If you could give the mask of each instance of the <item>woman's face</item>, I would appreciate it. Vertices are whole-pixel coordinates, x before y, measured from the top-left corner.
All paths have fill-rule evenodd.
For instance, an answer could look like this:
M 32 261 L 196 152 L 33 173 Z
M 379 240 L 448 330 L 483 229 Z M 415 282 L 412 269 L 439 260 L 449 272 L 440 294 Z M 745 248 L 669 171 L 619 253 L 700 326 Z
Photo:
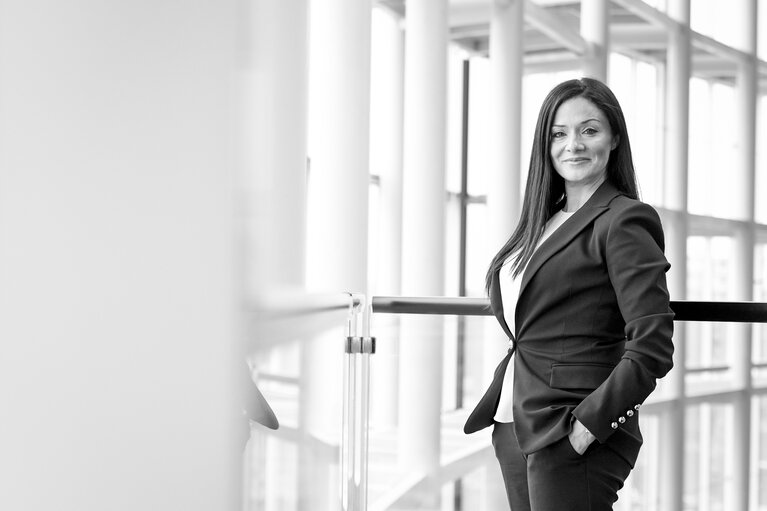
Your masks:
M 600 109 L 589 100 L 579 96 L 563 102 L 556 111 L 550 134 L 550 156 L 555 170 L 565 180 L 567 187 L 593 185 L 602 182 L 606 176 L 607 164 L 611 150 L 617 146 L 618 137 L 613 135 L 608 120 Z

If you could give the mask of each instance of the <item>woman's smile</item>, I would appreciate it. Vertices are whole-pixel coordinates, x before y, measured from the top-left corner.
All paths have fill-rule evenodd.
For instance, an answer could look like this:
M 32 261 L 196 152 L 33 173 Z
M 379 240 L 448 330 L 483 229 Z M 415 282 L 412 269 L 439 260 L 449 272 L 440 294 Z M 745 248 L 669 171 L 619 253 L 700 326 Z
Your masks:
M 566 163 L 575 164 L 579 164 L 584 163 L 590 161 L 590 159 L 582 157 L 577 157 L 579 158 L 573 158 L 562 160 Z

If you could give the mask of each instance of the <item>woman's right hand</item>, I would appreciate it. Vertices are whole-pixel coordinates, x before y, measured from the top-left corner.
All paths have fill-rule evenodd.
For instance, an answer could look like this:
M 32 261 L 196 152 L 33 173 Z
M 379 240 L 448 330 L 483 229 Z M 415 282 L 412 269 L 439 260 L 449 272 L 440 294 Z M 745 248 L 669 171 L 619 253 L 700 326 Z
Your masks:
M 576 418 L 573 423 L 573 427 L 568 436 L 568 438 L 573 448 L 578 454 L 583 455 L 587 449 L 597 438 Z

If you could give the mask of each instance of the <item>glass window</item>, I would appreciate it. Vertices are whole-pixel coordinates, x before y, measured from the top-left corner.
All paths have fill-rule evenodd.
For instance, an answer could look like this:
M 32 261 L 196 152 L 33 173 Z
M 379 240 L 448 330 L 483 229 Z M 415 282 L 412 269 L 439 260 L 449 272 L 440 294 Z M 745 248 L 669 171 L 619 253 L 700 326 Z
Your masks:
M 453 192 L 460 192 L 462 184 L 461 178 L 462 172 L 462 153 L 463 109 L 463 62 L 467 57 L 465 52 L 451 43 L 448 47 L 448 58 L 447 109 L 446 113 L 447 131 L 446 156 L 446 189 Z
M 731 301 L 732 293 L 731 283 L 734 276 L 733 258 L 734 254 L 734 243 L 732 238 L 721 236 L 706 237 L 702 236 L 690 236 L 688 240 L 687 298 L 691 300 L 714 301 Z M 717 322 L 712 323 L 698 322 L 687 323 L 687 336 L 686 365 L 688 370 L 687 379 L 691 391 L 695 393 L 720 387 L 724 380 L 729 380 L 733 377 L 730 370 L 732 350 L 729 341 L 732 337 L 733 324 Z
M 489 167 L 493 163 L 491 157 L 493 153 L 490 144 L 494 142 L 491 132 L 493 128 L 491 121 L 492 98 L 490 88 L 490 63 L 488 58 L 474 58 L 470 60 L 469 110 L 470 108 L 468 134 L 468 167 L 469 171 L 468 180 L 468 194 L 473 195 L 479 195 L 487 193 L 487 179 Z
M 753 399 L 753 408 L 752 433 L 751 438 L 753 443 L 750 450 L 753 456 L 752 465 L 754 472 L 752 480 L 756 487 L 757 510 L 762 510 L 767 509 L 767 396 L 758 396 Z
M 368 289 L 374 292 L 379 289 L 379 275 L 381 246 L 381 209 L 380 186 L 372 182 L 369 187 L 368 222 Z
M 740 38 L 740 33 L 742 29 L 736 22 L 735 9 L 739 8 L 739 4 L 733 4 L 716 0 L 691 0 L 690 7 L 690 22 L 691 28 L 695 31 L 708 36 L 730 46 L 736 46 Z
M 611 53 L 610 58 L 609 84 L 620 104 L 625 116 L 632 149 L 632 156 L 637 175 L 641 198 L 646 202 L 656 205 L 662 205 L 662 171 L 663 167 L 662 152 L 658 150 L 662 142 L 662 130 L 659 122 L 658 89 L 657 69 L 655 65 L 633 59 L 617 53 Z
M 767 98 L 764 96 L 759 96 L 757 106 L 757 127 L 756 150 L 756 168 L 755 183 L 756 187 L 755 198 L 755 220 L 760 223 L 767 224 L 767 201 L 759 199 L 767 195 Z M 760 9 L 760 13 L 763 10 L 767 11 L 767 9 Z M 763 39 L 767 40 L 767 36 Z
M 658 86 L 659 80 L 657 67 L 653 64 L 640 61 L 635 61 L 635 109 L 634 120 L 628 127 L 632 145 L 632 154 L 637 174 L 641 196 L 644 201 L 659 206 L 663 204 L 663 154 L 660 149 L 663 143 L 663 137 L 661 109 L 659 102 L 660 91 Z
M 755 246 L 754 255 L 754 279 L 753 300 L 759 302 L 767 302 L 767 244 L 759 243 Z M 767 364 L 767 325 L 757 323 L 753 325 L 753 336 L 752 346 L 754 363 Z M 767 385 L 767 368 L 757 368 L 754 372 L 755 384 Z
M 458 296 L 459 292 L 460 250 L 460 229 L 461 207 L 459 198 L 456 194 L 451 194 L 446 205 L 445 230 L 445 246 L 446 250 L 445 259 L 445 280 L 444 291 L 447 296 Z
M 757 26 L 757 55 L 759 59 L 763 60 L 767 59 L 767 38 L 761 35 L 767 33 L 767 10 L 763 8 L 757 8 L 757 19 L 758 17 Z
M 485 296 L 484 285 L 486 271 L 492 258 L 500 247 L 488 247 L 488 242 L 486 234 L 486 228 L 488 221 L 487 206 L 483 204 L 469 204 L 467 212 L 466 281 L 467 296 Z
M 692 79 L 690 88 L 689 175 L 688 187 L 689 199 L 689 211 L 696 214 L 726 218 L 733 218 L 735 202 L 727 199 L 735 196 L 734 180 L 729 178 L 729 173 L 738 171 L 732 167 L 739 160 L 736 156 L 736 140 L 735 93 L 732 87 L 716 83 L 711 83 L 698 79 Z
M 660 496 L 659 492 L 660 482 L 659 474 L 661 473 L 660 464 L 662 439 L 659 428 L 660 424 L 660 417 L 656 414 L 642 413 L 640 417 L 640 424 L 642 435 L 645 440 L 634 468 L 619 493 L 619 499 L 615 506 L 615 511 L 658 511 L 660 507 Z
M 726 511 L 732 509 L 733 437 L 733 406 L 729 404 L 703 404 L 687 407 L 686 421 L 684 475 L 684 510 L 691 510 L 707 509 L 711 511 Z

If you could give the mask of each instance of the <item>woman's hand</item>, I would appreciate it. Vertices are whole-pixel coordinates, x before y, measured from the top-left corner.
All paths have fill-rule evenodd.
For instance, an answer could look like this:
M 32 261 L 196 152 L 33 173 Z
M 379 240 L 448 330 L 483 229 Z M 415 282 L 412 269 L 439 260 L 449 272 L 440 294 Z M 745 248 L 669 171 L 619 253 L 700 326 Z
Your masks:
M 596 440 L 596 438 L 579 420 L 575 419 L 573 425 L 572 429 L 568 436 L 570 442 L 574 450 L 581 455 L 586 451 L 590 444 Z

